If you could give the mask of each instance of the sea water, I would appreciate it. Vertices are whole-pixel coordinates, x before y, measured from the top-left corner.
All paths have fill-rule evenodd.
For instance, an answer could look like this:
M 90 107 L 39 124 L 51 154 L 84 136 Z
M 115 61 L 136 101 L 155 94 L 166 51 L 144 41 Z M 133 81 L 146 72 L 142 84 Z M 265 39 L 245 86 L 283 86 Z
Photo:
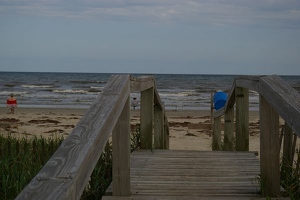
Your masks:
M 35 108 L 39 107 L 60 108 L 87 108 L 95 101 L 97 97 L 102 91 L 112 74 L 100 73 L 52 73 L 30 72 L 0 72 L 0 106 L 5 108 L 7 99 L 12 92 L 18 100 L 19 107 L 31 107 Z M 147 74 L 155 77 L 156 86 L 162 101 L 168 110 L 210 110 L 211 94 L 219 90 L 229 92 L 236 75 L 203 75 L 197 74 L 193 75 L 189 74 Z M 300 76 L 280 76 L 286 81 L 300 93 Z M 258 108 L 259 95 L 255 91 L 250 91 L 250 109 L 254 110 Z M 140 93 L 131 93 L 131 98 L 135 97 L 140 98 Z M 131 74 L 134 76 L 140 76 L 146 74 Z

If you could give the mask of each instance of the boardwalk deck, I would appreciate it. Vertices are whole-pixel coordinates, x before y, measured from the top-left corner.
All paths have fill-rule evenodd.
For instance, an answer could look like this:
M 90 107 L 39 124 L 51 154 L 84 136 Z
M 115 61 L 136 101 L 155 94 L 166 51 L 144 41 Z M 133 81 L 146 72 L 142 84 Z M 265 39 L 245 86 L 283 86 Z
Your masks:
M 119 197 L 111 196 L 111 187 L 108 189 L 107 196 L 102 198 L 107 200 L 118 199 L 255 199 L 260 197 L 259 190 L 259 185 L 257 177 L 260 169 L 258 159 L 253 152 L 217 151 L 193 151 L 171 150 L 154 150 L 153 152 L 149 150 L 139 150 L 131 154 L 131 197 Z

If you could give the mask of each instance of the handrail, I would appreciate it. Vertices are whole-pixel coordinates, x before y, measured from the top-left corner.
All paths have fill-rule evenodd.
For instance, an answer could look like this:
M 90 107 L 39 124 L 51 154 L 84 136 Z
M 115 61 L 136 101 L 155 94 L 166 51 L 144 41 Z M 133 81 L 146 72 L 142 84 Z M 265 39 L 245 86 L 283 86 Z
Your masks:
M 228 100 L 223 108 L 215 112 L 213 116 L 215 121 L 213 135 L 213 150 L 221 150 L 221 116 L 225 115 L 224 147 L 233 147 L 233 123 L 234 125 L 233 107 L 236 102 L 236 150 L 240 150 L 245 151 L 249 150 L 249 94 L 248 90 L 253 90 L 259 93 L 260 97 L 260 141 L 261 177 L 262 180 L 266 186 L 264 193 L 265 195 L 274 196 L 279 195 L 280 191 L 279 152 L 280 147 L 279 142 L 279 114 L 286 124 L 286 129 L 290 129 L 300 137 L 300 94 L 277 75 L 270 76 L 240 76 L 235 79 L 231 90 L 228 96 Z
M 300 137 L 300 102 L 299 93 L 277 75 L 270 76 L 240 76 L 235 79 L 231 90 L 228 96 L 228 100 L 223 108 L 219 110 L 214 113 L 214 119 L 225 114 L 229 107 L 233 106 L 235 102 L 235 88 L 238 87 L 246 88 L 257 92 L 265 98 L 285 121 L 287 122 L 296 134 Z
M 153 132 L 153 126 L 157 126 L 156 130 L 163 130 L 162 136 L 155 132 L 155 137 L 160 137 L 164 139 L 163 146 L 155 146 L 161 148 L 168 148 L 168 144 L 164 144 L 169 141 L 164 135 L 169 135 L 163 123 L 167 123 L 163 106 L 155 88 L 154 77 L 135 77 L 128 75 L 112 75 L 102 92 L 83 116 L 67 138 L 66 138 L 58 149 L 39 172 L 15 199 L 79 199 L 100 156 L 112 132 L 113 154 L 113 180 L 114 184 L 113 191 L 113 195 L 130 195 L 130 96 L 130 91 L 146 91 L 152 88 L 152 91 L 156 91 L 152 99 L 159 107 L 161 111 L 161 123 L 154 123 L 151 128 L 151 135 Z M 144 105 L 141 105 L 141 116 L 147 114 L 149 119 L 149 113 L 142 113 Z M 154 144 L 152 135 L 149 143 Z M 146 123 L 141 121 L 141 127 Z M 155 105 L 146 105 L 150 107 Z M 152 116 L 158 116 L 153 114 Z
M 169 129 L 164 107 L 163 103 L 160 98 L 156 86 L 155 81 L 153 76 L 147 76 L 135 77 L 131 76 L 131 90 L 137 92 L 141 92 L 141 125 L 140 129 L 141 149 L 151 149 L 155 148 L 160 149 L 169 149 Z M 154 142 L 153 139 L 153 131 L 154 133 Z
M 275 76 L 271 76 L 261 77 L 260 82 L 260 90 L 259 92 L 285 121 L 300 138 L 300 94 L 283 80 L 279 77 L 274 75 Z

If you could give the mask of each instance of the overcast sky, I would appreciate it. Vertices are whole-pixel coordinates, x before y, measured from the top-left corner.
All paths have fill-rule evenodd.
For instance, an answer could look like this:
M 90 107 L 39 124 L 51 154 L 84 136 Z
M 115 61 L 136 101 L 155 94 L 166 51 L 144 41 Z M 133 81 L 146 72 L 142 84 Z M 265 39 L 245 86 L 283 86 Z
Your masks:
M 72 72 L 121 73 L 169 73 L 192 74 L 249 74 L 256 75 L 263 74 L 300 75 L 300 0 L 168 0 L 4 0 L 0 0 L 0 71 Z

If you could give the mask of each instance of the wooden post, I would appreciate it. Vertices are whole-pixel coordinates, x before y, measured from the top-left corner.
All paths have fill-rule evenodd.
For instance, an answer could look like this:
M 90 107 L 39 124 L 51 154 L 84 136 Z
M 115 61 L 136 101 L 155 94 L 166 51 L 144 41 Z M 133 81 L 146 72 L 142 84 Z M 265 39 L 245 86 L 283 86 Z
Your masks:
M 287 123 L 285 123 L 284 132 L 284 136 L 283 151 L 282 166 L 284 170 L 288 170 L 292 169 L 293 157 L 293 132 L 292 130 Z
M 221 150 L 221 117 L 218 117 L 214 119 L 213 137 L 212 146 L 212 150 L 215 151 Z
M 169 149 L 169 130 L 168 121 L 164 113 L 164 147 L 165 149 Z
M 163 112 L 162 108 L 158 105 L 155 105 L 154 108 L 154 148 L 157 149 L 164 149 L 164 139 L 165 141 L 164 134 L 164 121 Z
M 128 96 L 128 99 L 119 118 L 118 122 L 117 122 L 112 134 L 113 150 L 113 196 L 130 196 L 130 100 Z
M 153 106 L 154 102 L 154 89 L 153 87 L 148 89 L 141 92 L 141 97 L 140 120 L 140 135 L 141 145 L 141 149 L 152 149 L 153 147 L 153 120 L 154 110 Z
M 239 151 L 249 151 L 249 90 L 245 88 L 236 87 L 236 92 L 236 141 L 236 150 Z
M 261 94 L 260 97 L 260 151 L 261 171 L 262 195 L 270 197 L 277 197 L 280 193 L 280 178 L 279 155 L 279 115 L 270 105 Z
M 210 109 L 211 107 L 210 114 L 211 114 L 210 119 L 210 123 L 211 127 L 210 127 L 212 131 L 214 122 L 213 119 L 214 121 L 213 114 L 214 107 L 213 104 L 213 94 L 211 91 L 211 103 L 210 101 L 211 104 Z
M 224 150 L 227 151 L 233 151 L 234 149 L 234 141 L 235 143 L 234 134 L 234 107 L 230 107 L 225 114 L 225 121 L 224 138 Z

